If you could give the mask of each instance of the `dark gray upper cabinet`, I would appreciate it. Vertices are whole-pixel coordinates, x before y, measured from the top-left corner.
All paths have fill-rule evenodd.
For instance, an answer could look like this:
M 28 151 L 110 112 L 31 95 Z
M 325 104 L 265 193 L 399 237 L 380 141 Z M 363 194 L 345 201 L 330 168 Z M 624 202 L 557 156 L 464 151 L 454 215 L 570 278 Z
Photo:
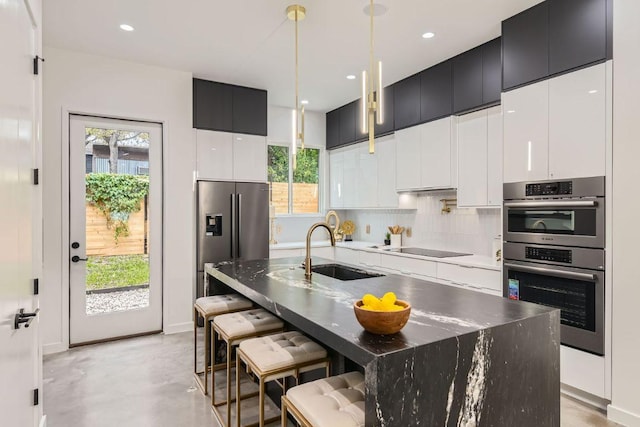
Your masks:
M 394 84 L 393 96 L 394 102 L 394 128 L 397 130 L 412 126 L 420 123 L 421 94 L 420 87 L 420 74 L 416 74 Z
M 484 105 L 500 103 L 501 99 L 502 77 L 502 45 L 501 38 L 497 38 L 482 45 L 482 104 Z
M 451 115 L 453 110 L 452 97 L 452 61 L 448 60 L 420 72 L 420 122 L 426 122 Z
M 216 82 L 198 79 L 193 79 L 193 128 L 231 132 L 233 124 L 232 120 L 233 112 L 233 93 L 232 86 Z
M 378 136 L 384 135 L 390 133 L 394 131 L 394 85 L 383 88 L 383 99 L 382 103 L 383 115 L 383 121 L 381 124 L 375 123 L 375 135 Z
M 340 109 L 337 109 L 326 113 L 326 148 L 330 149 L 338 147 L 340 144 Z
M 193 78 L 193 128 L 228 132 L 234 132 L 267 136 L 267 91 Z
M 457 114 L 477 107 L 483 104 L 483 59 L 481 46 L 475 48 L 457 56 L 452 59 L 453 69 L 453 112 Z
M 607 0 L 554 0 L 549 2 L 549 71 L 551 75 L 563 72 L 589 64 L 605 60 L 607 56 Z
M 502 38 L 503 78 L 502 85 L 503 91 L 548 77 L 549 72 L 549 1 L 539 4 L 516 15 L 502 22 Z
M 232 124 L 233 132 L 257 135 L 267 135 L 267 91 L 238 86 L 233 86 L 233 115 Z
M 354 101 L 348 104 L 347 104 L 339 109 L 340 122 L 339 135 L 339 142 L 342 146 L 354 142 L 356 139 L 356 112 L 359 101 Z

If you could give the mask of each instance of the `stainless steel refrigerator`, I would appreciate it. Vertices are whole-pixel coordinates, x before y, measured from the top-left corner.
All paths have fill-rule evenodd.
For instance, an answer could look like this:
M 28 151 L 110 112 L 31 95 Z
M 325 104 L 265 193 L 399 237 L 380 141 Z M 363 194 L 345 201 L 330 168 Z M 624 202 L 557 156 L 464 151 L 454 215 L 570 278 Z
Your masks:
M 197 298 L 205 295 L 204 282 L 204 263 L 233 260 L 245 260 L 269 258 L 269 192 L 268 185 L 262 183 L 197 181 L 197 206 Z

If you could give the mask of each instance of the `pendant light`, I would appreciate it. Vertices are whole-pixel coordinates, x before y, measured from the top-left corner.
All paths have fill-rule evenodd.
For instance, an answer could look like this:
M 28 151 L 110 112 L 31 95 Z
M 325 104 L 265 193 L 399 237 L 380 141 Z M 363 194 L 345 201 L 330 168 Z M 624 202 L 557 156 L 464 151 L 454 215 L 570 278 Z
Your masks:
M 382 71 L 382 65 L 381 61 L 377 61 L 377 69 L 374 69 L 374 1 L 370 0 L 369 10 L 370 26 L 369 73 L 366 70 L 362 72 L 362 109 L 361 111 L 362 133 L 368 133 L 369 139 L 369 154 L 375 153 L 375 124 L 382 124 L 384 119 L 383 110 Z
M 306 17 L 306 10 L 303 6 L 295 4 L 287 7 L 286 12 L 288 19 L 295 22 L 295 101 L 292 119 L 292 147 L 293 169 L 296 170 L 296 158 L 298 141 L 300 141 L 300 146 L 303 151 L 304 149 L 304 105 L 301 104 L 299 98 L 299 77 L 298 44 L 298 22 L 302 20 Z

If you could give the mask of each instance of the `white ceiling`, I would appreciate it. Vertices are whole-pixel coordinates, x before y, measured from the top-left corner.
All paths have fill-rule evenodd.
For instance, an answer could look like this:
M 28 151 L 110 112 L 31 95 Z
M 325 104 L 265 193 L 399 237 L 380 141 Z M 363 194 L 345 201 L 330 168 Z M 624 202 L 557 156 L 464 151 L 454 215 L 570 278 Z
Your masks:
M 292 107 L 294 103 L 294 22 L 286 20 L 285 9 L 296 0 L 185 0 L 179 1 L 157 0 L 57 0 L 44 2 L 44 45 L 52 46 L 193 72 L 197 77 L 269 90 L 269 104 Z M 383 84 L 387 85 L 498 36 L 502 20 L 543 0 L 375 0 L 388 8 L 387 14 L 375 18 L 375 56 L 383 61 Z M 359 73 L 368 66 L 369 20 L 362 10 L 369 2 L 365 0 L 297 0 L 307 8 L 307 18 L 299 23 L 300 63 L 300 97 L 309 100 L 308 110 L 327 111 L 359 97 Z M 128 33 L 118 29 L 123 22 L 134 26 L 136 31 Z M 428 41 L 420 36 L 428 30 L 437 35 Z M 358 79 L 349 81 L 345 78 L 347 74 L 356 74 Z

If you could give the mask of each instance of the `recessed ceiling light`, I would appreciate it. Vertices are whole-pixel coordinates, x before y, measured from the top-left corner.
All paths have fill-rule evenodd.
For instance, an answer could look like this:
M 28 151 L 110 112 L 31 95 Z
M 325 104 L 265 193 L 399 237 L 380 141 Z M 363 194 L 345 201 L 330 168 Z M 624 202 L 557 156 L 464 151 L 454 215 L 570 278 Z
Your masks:
M 427 32 L 423 34 L 422 33 L 422 38 L 427 39 L 433 38 L 436 35 L 432 32 Z
M 588 93 L 590 94 L 594 94 L 598 92 L 598 91 L 594 89 L 595 90 L 589 90 Z
M 134 27 L 130 26 L 132 25 L 125 24 L 121 24 L 120 26 L 120 30 L 121 29 L 128 32 L 134 31 Z
M 512 114 L 510 113 L 515 113 L 515 110 L 508 110 L 507 113 Z
M 301 100 L 301 104 L 306 105 L 310 102 L 307 100 Z
M 347 75 L 346 78 L 350 80 L 352 80 L 356 79 L 356 76 L 354 75 Z

